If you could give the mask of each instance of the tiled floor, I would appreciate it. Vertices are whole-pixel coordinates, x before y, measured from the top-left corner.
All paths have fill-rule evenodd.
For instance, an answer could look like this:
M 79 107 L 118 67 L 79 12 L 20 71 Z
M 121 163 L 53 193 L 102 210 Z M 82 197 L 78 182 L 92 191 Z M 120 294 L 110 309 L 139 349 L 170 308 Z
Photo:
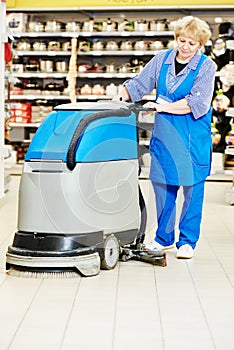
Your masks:
M 232 183 L 216 182 L 207 182 L 205 198 L 201 238 L 192 260 L 176 260 L 174 250 L 167 253 L 168 267 L 162 267 L 134 261 L 120 262 L 114 270 L 108 271 L 102 270 L 98 276 L 86 278 L 82 277 L 58 279 L 46 279 L 13 277 L 5 274 L 5 254 L 8 246 L 11 242 L 16 229 L 17 215 L 17 199 L 19 176 L 13 176 L 9 190 L 0 206 L 0 350 L 100 350 L 140 350 L 144 349 L 167 350 L 234 350 L 234 207 L 224 204 L 224 191 Z M 151 222 L 147 229 L 152 232 L 153 212 L 153 198 L 150 211 Z M 146 180 L 143 184 L 146 192 Z

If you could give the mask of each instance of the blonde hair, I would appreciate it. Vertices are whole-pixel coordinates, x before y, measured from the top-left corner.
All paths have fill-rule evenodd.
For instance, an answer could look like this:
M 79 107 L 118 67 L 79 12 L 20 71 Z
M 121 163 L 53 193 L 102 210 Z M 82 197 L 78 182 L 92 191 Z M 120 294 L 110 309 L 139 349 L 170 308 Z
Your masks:
M 201 46 L 204 46 L 210 38 L 211 36 L 211 32 L 209 26 L 205 21 L 200 19 L 197 17 L 190 16 L 186 16 L 178 20 L 175 24 L 175 28 L 174 33 L 175 39 L 182 35 L 187 36 L 196 41 L 199 41 Z

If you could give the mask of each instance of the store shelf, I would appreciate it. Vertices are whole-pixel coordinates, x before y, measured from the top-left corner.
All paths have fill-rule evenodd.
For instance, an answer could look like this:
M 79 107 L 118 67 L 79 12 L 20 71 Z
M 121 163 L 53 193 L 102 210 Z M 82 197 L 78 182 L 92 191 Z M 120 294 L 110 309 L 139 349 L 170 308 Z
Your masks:
M 109 32 L 99 31 L 87 32 L 89 31 L 71 32 L 61 32 L 63 31 L 57 32 L 15 32 L 13 31 L 14 36 L 20 38 L 20 37 L 25 38 L 29 37 L 30 38 L 36 38 L 40 37 L 45 38 L 54 37 L 61 38 L 66 37 L 64 38 L 77 37 L 134 37 L 138 36 L 153 37 L 158 37 L 173 36 L 173 32 L 168 30 L 164 31 L 113 31 Z
M 54 95 L 44 94 L 36 95 L 38 94 L 32 95 L 28 95 L 24 94 L 26 95 L 12 95 L 10 96 L 11 100 L 27 101 L 28 100 L 70 100 L 70 99 L 69 95 Z M 90 100 L 108 100 L 113 98 L 113 96 L 105 95 L 80 95 L 76 96 L 77 100 L 85 100 L 83 99 Z
M 68 72 L 56 71 L 55 66 L 56 60 L 68 62 L 71 55 L 70 46 L 64 45 L 74 37 L 77 37 L 77 70 L 76 97 L 77 101 L 87 101 L 110 100 L 114 97 L 106 94 L 101 95 L 91 94 L 87 95 L 82 93 L 82 87 L 88 84 L 92 91 L 98 92 L 93 89 L 94 85 L 101 85 L 105 92 L 110 91 L 106 87 L 113 83 L 117 89 L 125 80 L 133 78 L 140 70 L 142 66 L 138 65 L 137 70 L 131 60 L 137 60 L 144 65 L 159 51 L 150 49 L 158 47 L 148 44 L 153 41 L 161 41 L 163 48 L 167 48 L 168 42 L 174 39 L 174 32 L 170 30 L 142 30 L 124 31 L 120 30 L 104 31 L 89 31 L 83 30 L 75 32 L 61 30 L 52 32 L 40 31 L 35 32 L 29 31 L 15 32 L 15 42 L 28 42 L 32 48 L 35 41 L 45 43 L 48 50 L 39 51 L 14 49 L 14 55 L 18 57 L 21 62 L 22 66 L 15 69 L 21 73 L 14 72 L 13 76 L 19 79 L 22 84 L 10 94 L 10 102 L 28 102 L 33 106 L 51 106 L 71 101 L 66 89 Z M 25 12 L 29 21 L 39 21 L 43 23 L 60 18 L 64 25 L 70 21 L 86 22 L 92 17 L 98 22 L 103 24 L 108 17 L 120 24 L 126 17 L 131 22 L 141 20 L 149 22 L 150 29 L 150 21 L 167 18 L 168 22 L 175 20 L 186 14 L 196 15 L 205 20 L 211 25 L 213 34 L 217 35 L 218 24 L 214 18 L 219 17 L 224 21 L 234 21 L 234 6 L 219 7 L 211 5 L 209 6 L 173 6 L 160 7 L 154 6 L 141 8 L 137 7 L 122 7 L 116 6 L 87 8 L 83 7 L 58 9 L 8 9 L 8 12 Z M 40 59 L 53 62 L 53 72 L 45 72 L 40 70 Z M 149 132 L 153 127 L 153 118 L 148 122 L 143 117 L 139 124 L 140 128 Z M 33 124 L 28 123 L 24 125 L 11 124 L 11 128 L 23 128 L 38 127 L 39 123 Z M 143 50 L 134 50 L 136 41 L 143 41 L 148 43 Z M 26 71 L 26 66 L 29 61 L 33 61 L 37 66 L 37 71 Z M 107 50 L 106 46 L 109 41 L 115 41 L 118 46 L 113 46 L 118 50 Z M 122 50 L 121 42 L 132 42 L 132 49 Z M 62 86 L 57 89 L 47 89 L 47 85 L 54 82 Z M 94 43 L 102 41 L 103 50 L 94 50 Z M 36 93 L 28 87 L 32 82 L 39 87 Z M 155 94 L 150 94 L 142 98 L 150 101 L 155 99 Z M 140 140 L 140 145 L 148 147 L 149 139 Z M 226 117 L 234 117 L 234 113 L 232 109 L 227 112 Z M 219 78 L 220 73 L 218 71 L 215 76 Z M 110 65 L 114 65 L 114 69 L 110 69 Z M 58 42 L 58 49 L 54 42 Z M 126 70 L 130 63 L 131 68 Z M 34 45 L 35 49 L 41 47 Z M 30 28 L 27 23 L 25 28 Z M 125 66 L 121 72 L 121 66 Z M 38 117 L 32 120 L 40 120 Z M 98 69 L 94 70 L 97 64 Z M 142 48 L 138 44 L 137 48 Z M 95 47 L 99 49 L 100 45 Z M 87 72 L 85 66 L 87 64 Z
M 43 51 L 23 50 L 22 51 L 18 50 L 14 50 L 15 57 L 16 56 L 23 56 L 21 57 L 29 56 L 40 56 L 38 57 L 45 56 L 70 56 L 71 54 L 71 52 L 69 51 L 64 51 L 60 50 L 54 51 L 53 50 Z

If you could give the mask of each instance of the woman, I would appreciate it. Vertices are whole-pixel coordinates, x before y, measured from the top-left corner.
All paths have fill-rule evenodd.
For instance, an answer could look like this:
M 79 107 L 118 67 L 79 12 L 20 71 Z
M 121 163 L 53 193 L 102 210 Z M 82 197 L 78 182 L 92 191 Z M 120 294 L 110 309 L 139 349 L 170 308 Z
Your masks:
M 155 121 L 150 144 L 151 161 L 150 176 L 155 193 L 158 226 L 154 240 L 144 247 L 146 249 L 169 249 L 174 247 L 175 235 L 176 198 L 179 187 L 183 186 L 184 201 L 179 224 L 179 238 L 176 244 L 177 250 L 177 258 L 192 258 L 200 233 L 205 180 L 210 172 L 212 148 L 211 137 L 211 104 L 213 93 L 216 67 L 215 63 L 200 51 L 211 36 L 210 28 L 205 21 L 193 16 L 187 16 L 176 21 L 175 32 L 175 39 L 177 43 L 177 48 L 173 50 L 163 50 L 157 53 L 137 76 L 130 80 L 126 81 L 115 100 L 136 101 L 156 88 L 156 97 L 155 102 L 148 102 L 143 106 L 155 108 Z

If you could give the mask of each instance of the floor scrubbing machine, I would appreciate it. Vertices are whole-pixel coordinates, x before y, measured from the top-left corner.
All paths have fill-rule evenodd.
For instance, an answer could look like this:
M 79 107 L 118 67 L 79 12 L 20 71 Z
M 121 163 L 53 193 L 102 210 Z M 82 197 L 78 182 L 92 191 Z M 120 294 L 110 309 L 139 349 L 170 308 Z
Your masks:
M 130 103 L 109 101 L 111 102 L 70 103 L 57 106 L 46 118 L 38 129 L 30 144 L 26 155 L 19 190 L 18 225 L 13 241 L 6 254 L 6 271 L 11 274 L 32 274 L 41 275 L 79 273 L 84 276 L 97 275 L 102 269 L 113 269 L 119 260 L 126 261 L 130 259 L 145 261 L 157 265 L 166 266 L 166 257 L 164 251 L 150 252 L 142 249 L 146 219 L 146 208 L 138 181 L 139 171 L 137 125 L 137 114 L 142 108 Z

